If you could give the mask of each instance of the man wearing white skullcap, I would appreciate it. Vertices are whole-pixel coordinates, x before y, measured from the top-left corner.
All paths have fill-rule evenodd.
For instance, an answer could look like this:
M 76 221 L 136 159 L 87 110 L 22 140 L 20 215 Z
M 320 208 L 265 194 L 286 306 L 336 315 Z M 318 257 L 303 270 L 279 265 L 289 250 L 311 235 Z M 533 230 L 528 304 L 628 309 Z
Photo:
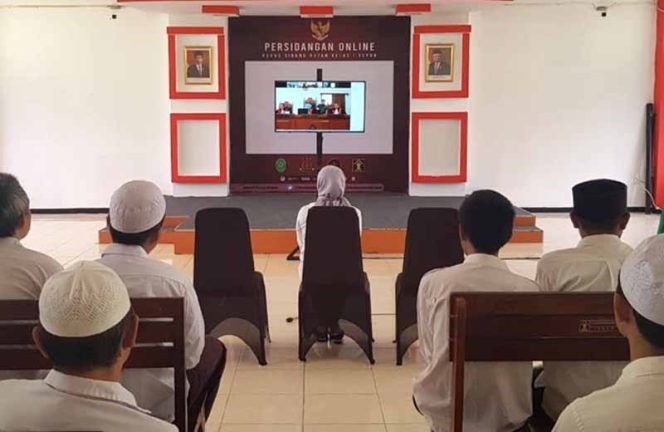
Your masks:
M 41 353 L 52 362 L 53 368 L 44 380 L 9 380 L 0 382 L 0 431 L 98 430 L 108 432 L 142 431 L 153 432 L 176 432 L 177 428 L 139 408 L 133 395 L 120 384 L 122 369 L 136 340 L 138 320 L 132 309 L 126 288 L 120 279 L 111 269 L 94 262 L 81 262 L 51 277 L 44 286 L 39 301 L 40 325 L 33 330 L 33 337 Z
M 630 215 L 627 210 L 627 186 L 621 182 L 607 179 L 597 179 L 576 184 L 572 190 L 574 208 L 570 215 L 571 222 L 579 232 L 581 240 L 575 247 L 553 251 L 543 256 L 537 265 L 536 280 L 542 292 L 615 292 L 621 267 L 633 248 L 621 240 L 621 236 L 628 223 Z M 543 371 L 536 383 L 537 388 L 545 387 L 541 405 L 545 413 L 555 421 L 566 406 L 574 400 L 615 383 L 626 363 L 622 362 L 545 362 Z M 537 406 L 539 397 L 541 391 L 535 393 Z
M 664 431 L 664 411 L 661 406 L 664 399 L 664 234 L 646 240 L 630 255 L 623 265 L 620 276 L 620 285 L 614 299 L 614 313 L 618 329 L 629 341 L 631 363 L 626 366 L 617 382 L 612 386 L 575 401 L 564 410 L 553 431 L 562 432 L 574 431 L 597 432 Z
M 132 181 L 123 185 L 112 195 L 107 223 L 113 242 L 103 253 L 99 262 L 111 268 L 120 276 L 132 298 L 151 297 L 180 297 L 184 298 L 185 362 L 189 386 L 188 403 L 188 414 L 190 430 L 194 428 L 202 409 L 208 416 L 216 396 L 225 364 L 226 352 L 224 345 L 216 338 L 206 337 L 203 318 L 197 296 L 190 278 L 170 265 L 149 257 L 149 253 L 157 246 L 166 211 L 166 203 L 159 186 L 147 181 Z M 139 406 L 148 409 L 155 415 L 171 422 L 174 417 L 174 384 L 172 372 L 166 369 L 128 370 L 123 373 L 122 384 L 136 396 Z

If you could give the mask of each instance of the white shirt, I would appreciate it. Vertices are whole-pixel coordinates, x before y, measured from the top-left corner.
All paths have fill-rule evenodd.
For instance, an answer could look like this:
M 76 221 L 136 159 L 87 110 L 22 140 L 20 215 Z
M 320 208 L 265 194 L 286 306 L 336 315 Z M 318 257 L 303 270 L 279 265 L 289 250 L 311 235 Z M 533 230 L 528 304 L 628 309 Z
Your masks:
M 203 317 L 195 290 L 189 277 L 166 263 L 150 258 L 142 247 L 117 244 L 112 244 L 104 252 L 98 261 L 116 271 L 127 287 L 131 298 L 154 297 L 184 297 L 185 369 L 193 369 L 199 362 L 204 346 L 205 331 Z M 174 419 L 174 383 L 172 369 L 144 369 L 140 370 L 127 370 L 123 372 L 122 384 L 135 395 L 139 406 L 147 409 L 160 418 L 170 420 Z
M 13 237 L 0 238 L 0 300 L 37 300 L 44 284 L 49 277 L 63 269 L 61 265 L 51 257 L 24 247 L 17 238 Z M 26 371 L 0 371 L 0 379 L 36 379 L 43 378 L 46 372 Z
M 664 430 L 664 411 L 661 404 L 664 399 L 664 357 L 649 357 L 636 360 L 626 366 L 617 382 L 612 386 L 576 400 L 564 410 L 554 428 L 554 432 L 654 432 Z
M 316 206 L 315 202 L 303 206 L 299 211 L 296 220 L 296 232 L 297 242 L 300 252 L 299 257 L 300 261 L 299 268 L 299 274 L 302 278 L 305 247 L 306 233 L 306 226 L 308 213 L 311 208 Z M 353 207 L 358 215 L 358 219 L 360 236 L 362 235 L 362 215 L 360 210 L 354 207 Z
M 494 256 L 482 254 L 474 254 L 467 257 L 464 263 L 443 269 L 434 270 L 426 274 L 420 284 L 417 303 L 420 354 L 426 368 L 416 378 L 414 384 L 414 396 L 419 409 L 424 415 L 431 429 L 435 432 L 450 431 L 452 415 L 452 364 L 449 360 L 449 300 L 452 292 L 537 292 L 537 286 L 530 280 L 512 273 L 504 262 Z M 532 362 L 470 362 L 465 366 L 464 432 L 511 432 L 523 425 L 532 414 L 531 397 Z
M 592 235 L 582 239 L 576 247 L 552 252 L 543 256 L 538 264 L 536 280 L 543 292 L 613 292 L 617 288 L 620 269 L 624 261 L 633 249 L 614 235 Z M 538 386 L 545 386 L 543 408 L 549 417 L 555 420 L 567 405 L 577 398 L 585 396 L 595 391 L 609 386 L 616 382 L 626 364 L 625 362 L 545 362 L 544 371 L 537 383 Z
M 18 239 L 13 237 L 0 238 L 0 285 L 0 299 L 38 299 L 44 284 L 49 277 L 63 269 L 59 263 L 50 257 L 41 253 L 23 247 Z
M 138 408 L 134 396 L 118 383 L 87 379 L 68 375 L 52 370 L 44 380 L 9 380 L 0 382 L 0 431 L 61 431 L 82 430 L 112 432 L 140 431 L 145 432 L 178 432 L 175 426 L 151 416 L 148 412 Z

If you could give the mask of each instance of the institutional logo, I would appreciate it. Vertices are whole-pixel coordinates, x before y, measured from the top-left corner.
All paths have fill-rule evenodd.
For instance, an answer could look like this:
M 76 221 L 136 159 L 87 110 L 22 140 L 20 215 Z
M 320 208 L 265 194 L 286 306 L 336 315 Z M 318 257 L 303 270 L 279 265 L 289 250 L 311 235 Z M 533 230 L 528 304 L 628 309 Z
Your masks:
M 329 20 L 326 22 L 320 21 L 316 21 L 312 20 L 310 26 L 313 38 L 317 41 L 321 42 L 326 40 L 329 36 L 330 31 L 331 27 L 331 23 Z
M 286 172 L 287 168 L 287 162 L 284 158 L 280 158 L 275 161 L 274 167 L 277 173 L 282 174 Z
M 364 173 L 366 170 L 366 161 L 363 159 L 353 159 L 352 162 L 352 169 L 353 173 Z

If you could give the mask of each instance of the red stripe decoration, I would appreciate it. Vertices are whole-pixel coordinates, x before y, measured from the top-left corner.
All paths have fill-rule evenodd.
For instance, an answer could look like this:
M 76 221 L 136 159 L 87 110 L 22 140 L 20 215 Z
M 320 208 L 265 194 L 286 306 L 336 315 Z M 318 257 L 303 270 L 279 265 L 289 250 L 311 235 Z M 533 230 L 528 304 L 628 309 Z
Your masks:
M 173 183 L 225 183 L 227 179 L 226 136 L 226 113 L 172 113 L 170 125 L 171 133 L 171 179 Z M 219 157 L 220 175 L 181 175 L 179 172 L 179 151 L 178 122 L 187 120 L 215 120 L 219 122 Z
M 217 5 L 203 5 L 200 12 L 207 14 L 212 14 L 232 16 L 240 16 L 240 11 L 239 7 L 235 6 Z
M 467 155 L 468 133 L 468 112 L 413 112 L 411 120 L 411 141 L 412 145 L 411 164 L 411 179 L 413 183 L 462 183 L 467 181 Z M 424 175 L 420 174 L 419 169 L 420 137 L 420 120 L 456 120 L 460 122 L 459 163 L 459 172 L 455 175 L 442 175 L 438 176 Z
M 419 4 L 398 4 L 396 7 L 396 15 L 411 15 L 418 14 L 427 13 L 431 12 L 432 8 L 431 3 L 423 3 Z
M 300 16 L 305 17 L 332 17 L 334 14 L 334 6 L 300 6 Z

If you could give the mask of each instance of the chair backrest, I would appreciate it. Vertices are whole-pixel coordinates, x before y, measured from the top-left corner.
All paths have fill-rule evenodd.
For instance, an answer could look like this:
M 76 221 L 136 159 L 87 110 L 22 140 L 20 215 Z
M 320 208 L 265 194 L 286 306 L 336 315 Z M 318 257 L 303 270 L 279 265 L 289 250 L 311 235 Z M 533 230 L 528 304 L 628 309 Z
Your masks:
M 497 293 L 455 293 L 450 298 L 450 359 L 453 363 L 453 398 L 454 402 L 453 431 L 460 432 L 463 424 L 464 361 L 610 361 L 629 360 L 629 348 L 626 339 L 618 332 L 613 315 L 613 293 Z
M 308 213 L 306 227 L 305 250 L 303 269 L 303 282 L 305 286 L 309 284 L 324 285 L 358 285 L 363 279 L 363 269 L 358 216 L 355 209 L 350 207 L 312 207 Z
M 417 287 L 423 275 L 433 269 L 447 267 L 462 263 L 464 259 L 464 255 L 459 236 L 458 210 L 450 208 L 418 208 L 412 210 L 409 215 L 402 274 L 406 285 Z
M 136 345 L 132 351 L 125 368 L 174 368 L 175 388 L 175 423 L 181 432 L 186 432 L 187 412 L 185 383 L 186 377 L 184 358 L 184 304 L 182 298 L 141 298 L 132 300 L 133 309 L 139 317 L 139 327 Z M 38 302 L 34 300 L 1 300 L 0 305 L 0 370 L 46 370 L 51 368 L 50 362 L 39 353 L 32 338 L 32 330 L 39 322 Z
M 209 208 L 197 211 L 195 220 L 194 285 L 197 291 L 221 293 L 226 290 L 235 292 L 243 287 L 250 287 L 251 284 L 244 283 L 252 277 L 255 270 L 249 230 L 249 223 L 244 210 L 237 208 Z

